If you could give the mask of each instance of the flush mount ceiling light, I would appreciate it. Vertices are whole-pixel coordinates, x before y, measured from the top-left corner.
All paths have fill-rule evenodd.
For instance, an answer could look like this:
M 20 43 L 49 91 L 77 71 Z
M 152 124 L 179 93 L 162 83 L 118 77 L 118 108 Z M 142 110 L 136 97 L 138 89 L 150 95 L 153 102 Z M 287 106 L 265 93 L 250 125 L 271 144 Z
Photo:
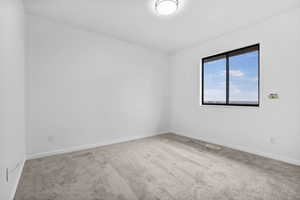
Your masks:
M 155 7 L 156 11 L 161 15 L 169 15 L 173 13 L 177 10 L 178 6 L 178 0 L 156 0 Z

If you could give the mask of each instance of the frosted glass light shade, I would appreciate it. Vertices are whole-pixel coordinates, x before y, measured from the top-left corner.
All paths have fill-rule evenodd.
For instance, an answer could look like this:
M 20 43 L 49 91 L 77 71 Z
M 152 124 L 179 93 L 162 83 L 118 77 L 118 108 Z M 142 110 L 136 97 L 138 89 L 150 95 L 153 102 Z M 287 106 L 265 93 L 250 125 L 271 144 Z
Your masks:
M 157 0 L 155 6 L 155 8 L 158 13 L 158 14 L 163 15 L 169 15 L 173 13 L 177 10 L 178 6 L 178 0 Z

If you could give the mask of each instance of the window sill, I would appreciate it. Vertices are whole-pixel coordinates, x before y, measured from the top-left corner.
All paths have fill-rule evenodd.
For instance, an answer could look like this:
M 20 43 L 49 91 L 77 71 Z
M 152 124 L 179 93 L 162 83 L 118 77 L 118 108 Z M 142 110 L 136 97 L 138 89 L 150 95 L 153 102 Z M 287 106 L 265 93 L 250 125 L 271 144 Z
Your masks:
M 239 108 L 246 109 L 244 108 L 249 109 L 258 109 L 262 107 L 261 105 L 235 105 L 218 104 L 204 104 L 200 103 L 200 107 L 203 108 L 203 107 L 218 108 Z

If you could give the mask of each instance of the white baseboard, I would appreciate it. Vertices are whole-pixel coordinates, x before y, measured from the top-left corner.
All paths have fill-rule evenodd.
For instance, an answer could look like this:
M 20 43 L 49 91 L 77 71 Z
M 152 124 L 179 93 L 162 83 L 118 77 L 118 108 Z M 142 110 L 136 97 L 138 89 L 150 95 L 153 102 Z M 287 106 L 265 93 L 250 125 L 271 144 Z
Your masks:
M 14 200 L 15 195 L 17 190 L 18 185 L 21 178 L 21 177 L 25 163 L 26 160 L 24 156 L 24 158 L 21 162 L 21 166 L 20 164 L 17 174 L 17 178 L 15 183 L 12 189 L 12 194 L 11 192 L 10 200 Z
M 161 132 L 142 135 L 130 137 L 131 138 L 122 138 L 114 140 L 91 144 L 80 145 L 52 151 L 39 153 L 27 155 L 27 160 L 35 159 L 50 156 L 67 153 L 83 150 L 89 149 L 97 147 L 124 142 L 153 136 L 158 135 L 165 133 L 173 133 L 201 140 L 206 142 L 220 145 L 234 149 L 262 156 L 268 158 L 272 159 L 277 160 L 291 164 L 300 166 L 300 160 L 295 159 L 286 157 L 281 155 L 274 154 L 272 153 L 255 150 L 251 148 L 240 145 L 221 142 L 215 140 L 204 138 L 200 136 L 196 137 L 192 134 L 180 131 L 176 131 L 172 130 L 174 131 L 165 131 Z
M 184 136 L 201 140 L 205 142 L 211 143 L 227 147 L 238 150 L 261 156 L 272 159 L 280 161 L 294 165 L 300 166 L 300 160 L 295 159 L 286 157 L 281 155 L 273 154 L 274 153 L 265 152 L 257 150 L 247 147 L 240 145 L 233 144 L 216 141 L 214 141 L 211 139 L 204 138 L 200 136 L 197 136 L 197 138 L 193 135 L 185 132 L 177 131 L 169 131 L 172 133 Z
M 69 147 L 52 151 L 38 153 L 32 154 L 27 155 L 27 160 L 30 160 L 45 157 L 61 154 L 79 151 L 107 145 L 109 145 L 124 142 L 153 136 L 158 135 L 165 133 L 167 133 L 170 131 L 164 131 L 160 132 L 154 133 L 140 135 L 136 136 L 133 136 L 129 138 L 121 138 L 109 141 L 107 141 L 91 144 L 86 144 L 77 146 Z

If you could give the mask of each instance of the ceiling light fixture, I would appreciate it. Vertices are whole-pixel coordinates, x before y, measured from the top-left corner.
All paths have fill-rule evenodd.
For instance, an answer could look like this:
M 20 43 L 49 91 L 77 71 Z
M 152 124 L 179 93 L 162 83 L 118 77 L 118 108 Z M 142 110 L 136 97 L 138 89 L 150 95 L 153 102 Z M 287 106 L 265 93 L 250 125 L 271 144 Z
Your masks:
M 155 8 L 157 12 L 161 15 L 169 15 L 175 12 L 178 8 L 178 0 L 156 0 L 155 4 Z

